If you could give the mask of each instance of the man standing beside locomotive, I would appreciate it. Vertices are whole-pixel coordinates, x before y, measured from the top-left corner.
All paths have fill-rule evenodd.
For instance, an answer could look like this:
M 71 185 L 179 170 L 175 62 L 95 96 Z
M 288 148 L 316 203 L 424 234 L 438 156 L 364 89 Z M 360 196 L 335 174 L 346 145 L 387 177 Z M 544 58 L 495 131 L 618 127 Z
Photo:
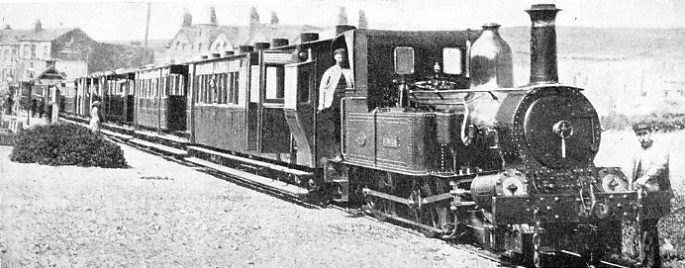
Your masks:
M 339 103 L 345 92 L 345 88 L 351 88 L 354 84 L 352 72 L 349 67 L 346 59 L 347 57 L 345 48 L 335 49 L 333 54 L 336 64 L 327 69 L 324 74 L 319 89 L 319 98 L 318 111 L 322 111 L 325 109 L 339 109 L 340 107 Z
M 335 49 L 333 54 L 336 64 L 327 69 L 323 75 L 319 89 L 318 111 L 330 118 L 334 125 L 333 138 L 336 144 L 336 150 L 339 150 L 340 138 L 340 102 L 345 94 L 345 89 L 354 87 L 353 74 L 347 62 L 347 54 L 344 48 Z M 336 152 L 337 157 L 333 160 L 340 160 L 339 152 Z
M 668 148 L 662 144 L 655 145 L 652 137 L 653 129 L 650 124 L 644 122 L 640 122 L 633 125 L 633 129 L 641 146 L 636 152 L 633 157 L 633 162 L 632 175 L 630 183 L 631 189 L 644 189 L 648 194 L 653 191 L 670 190 L 671 188 L 669 174 L 669 161 Z M 641 221 L 640 230 L 641 237 L 644 247 L 641 253 L 643 265 L 647 267 L 661 267 L 661 260 L 659 248 L 658 226 L 658 218 L 654 219 L 645 219 Z

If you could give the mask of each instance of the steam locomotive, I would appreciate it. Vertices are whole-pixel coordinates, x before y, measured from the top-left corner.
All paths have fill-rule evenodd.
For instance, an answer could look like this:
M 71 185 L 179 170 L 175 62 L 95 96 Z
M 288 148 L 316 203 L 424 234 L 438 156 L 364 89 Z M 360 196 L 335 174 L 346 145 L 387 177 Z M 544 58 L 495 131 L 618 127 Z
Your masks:
M 618 167 L 597 167 L 592 163 L 600 144 L 602 131 L 597 113 L 580 88 L 559 84 L 557 71 L 555 17 L 559 10 L 553 5 L 534 5 L 527 11 L 531 18 L 531 73 L 529 85 L 513 87 L 512 51 L 498 33 L 499 24 L 486 24 L 481 31 L 379 31 L 339 25 L 336 37 L 320 41 L 315 33 L 302 33 L 300 42 L 292 45 L 281 39 L 239 48 L 237 53 L 182 64 L 105 72 L 76 79 L 67 91 L 64 116 L 88 116 L 88 107 L 95 94 L 102 98 L 110 129 L 119 129 L 137 138 L 155 136 L 159 141 L 173 135 L 186 160 L 208 166 L 228 166 L 261 176 L 251 181 L 297 197 L 361 204 L 369 214 L 414 226 L 429 235 L 451 240 L 468 236 L 492 251 L 520 256 L 537 267 L 543 266 L 544 255 L 564 250 L 578 252 L 590 262 L 599 260 L 603 252 L 621 247 L 621 222 L 662 217 L 670 212 L 670 191 L 644 193 L 630 188 L 628 180 Z M 317 112 L 319 87 L 324 71 L 333 64 L 333 51 L 345 47 L 355 86 L 346 88 L 337 114 Z M 270 178 L 287 183 L 275 184 Z

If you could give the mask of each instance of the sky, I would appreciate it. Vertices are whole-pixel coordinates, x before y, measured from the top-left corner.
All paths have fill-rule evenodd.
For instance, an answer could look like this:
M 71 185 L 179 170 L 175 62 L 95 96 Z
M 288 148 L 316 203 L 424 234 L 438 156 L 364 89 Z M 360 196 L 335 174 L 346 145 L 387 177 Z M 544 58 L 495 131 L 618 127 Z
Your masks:
M 278 15 L 280 24 L 306 24 L 318 26 L 331 26 L 337 24 L 339 7 L 345 7 L 349 24 L 357 25 L 359 10 L 364 10 L 370 29 L 408 30 L 455 30 L 468 28 L 477 29 L 487 22 L 497 22 L 505 27 L 530 25 L 529 16 L 523 11 L 533 4 L 552 3 L 562 10 L 557 17 L 557 26 L 628 28 L 685 28 L 685 0 L 657 0 L 653 1 L 639 0 L 553 0 L 549 1 L 513 0 L 350 0 L 298 0 L 280 1 L 266 0 L 240 1 L 234 0 L 221 2 L 151 1 L 150 9 L 149 39 L 170 40 L 180 28 L 185 11 L 192 15 L 194 24 L 209 22 L 209 8 L 215 6 L 219 25 L 248 25 L 251 7 L 256 7 L 262 22 L 269 22 L 273 11 Z M 144 40 L 148 2 L 136 1 L 111 1 L 87 2 L 82 0 L 70 2 L 45 1 L 37 2 L 21 2 L 0 0 L 0 26 L 9 25 L 14 29 L 31 29 L 39 18 L 44 28 L 66 27 L 79 27 L 97 41 L 133 40 Z

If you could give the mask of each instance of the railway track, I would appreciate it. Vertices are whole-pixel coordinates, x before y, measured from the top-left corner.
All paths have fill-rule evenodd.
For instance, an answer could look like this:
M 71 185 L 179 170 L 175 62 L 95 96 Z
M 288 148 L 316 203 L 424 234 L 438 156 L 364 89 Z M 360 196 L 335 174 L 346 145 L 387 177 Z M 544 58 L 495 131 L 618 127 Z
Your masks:
M 391 219 L 380 219 L 364 212 L 363 208 L 349 207 L 334 203 L 318 203 L 303 199 L 300 196 L 258 183 L 253 179 L 248 178 L 245 176 L 257 176 L 241 170 L 220 168 L 216 168 L 211 165 L 190 161 L 185 158 L 181 158 L 170 156 L 153 149 L 121 139 L 115 136 L 104 135 L 113 142 L 125 144 L 175 163 L 194 168 L 199 171 L 228 182 L 269 195 L 300 206 L 312 209 L 334 209 L 349 214 L 354 217 L 361 217 L 371 220 L 385 222 L 391 226 L 396 227 L 413 235 L 420 236 L 424 236 L 424 234 L 416 230 L 415 227 L 405 223 Z M 580 254 L 567 251 L 560 251 L 554 253 L 547 262 L 548 267 L 608 267 L 614 268 L 633 267 L 604 261 L 591 265 L 585 264 L 581 259 Z M 477 256 L 497 263 L 503 267 L 523 267 L 514 259 L 505 258 L 470 244 L 458 243 L 458 241 L 447 241 L 451 246 L 470 253 Z M 233 170 L 236 172 L 228 172 Z

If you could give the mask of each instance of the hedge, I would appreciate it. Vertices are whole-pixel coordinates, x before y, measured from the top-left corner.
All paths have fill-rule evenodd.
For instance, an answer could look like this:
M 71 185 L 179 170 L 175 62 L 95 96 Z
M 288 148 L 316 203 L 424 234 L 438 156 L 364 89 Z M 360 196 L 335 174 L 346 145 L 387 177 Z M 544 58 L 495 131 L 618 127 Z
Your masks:
M 653 114 L 642 116 L 633 116 L 629 117 L 624 115 L 616 114 L 610 114 L 601 118 L 602 129 L 607 130 L 611 129 L 618 130 L 631 129 L 633 123 L 640 122 L 646 122 L 653 126 L 656 131 L 665 132 L 671 132 L 685 129 L 685 114 L 675 113 L 660 114 L 654 113 Z
M 87 167 L 92 166 L 107 168 L 121 168 L 128 167 L 123 152 L 119 146 L 110 141 L 104 139 L 102 135 L 93 133 L 88 129 L 84 127 L 72 124 L 54 124 L 50 125 L 44 125 L 34 126 L 21 132 L 15 139 L 15 145 L 10 156 L 11 161 L 26 163 L 35 163 L 47 165 L 74 165 Z

